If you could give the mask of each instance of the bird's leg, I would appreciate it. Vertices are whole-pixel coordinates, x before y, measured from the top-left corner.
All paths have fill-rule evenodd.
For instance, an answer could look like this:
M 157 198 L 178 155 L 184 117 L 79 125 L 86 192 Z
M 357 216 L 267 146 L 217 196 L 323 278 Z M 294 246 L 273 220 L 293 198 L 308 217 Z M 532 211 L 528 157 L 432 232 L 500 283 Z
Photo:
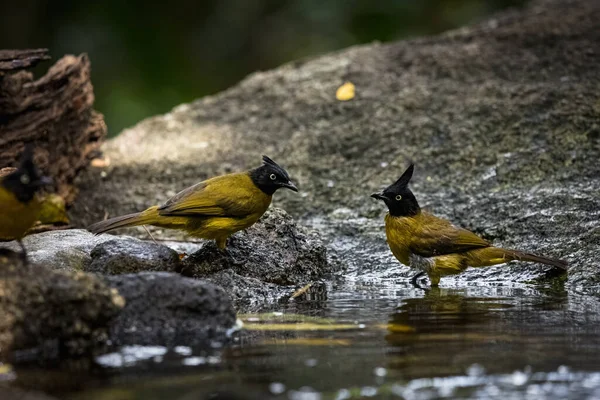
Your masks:
M 143 227 L 146 231 L 154 243 L 158 245 L 157 241 L 155 239 L 149 230 L 146 225 L 142 225 Z
M 410 267 L 421 271 L 415 275 L 411 280 L 411 282 L 416 288 L 424 289 L 418 282 L 419 278 L 425 274 L 430 275 L 431 270 L 435 267 L 435 262 L 433 258 L 429 258 L 418 256 L 420 255 L 412 254 L 409 257 Z
M 227 238 L 220 238 L 216 240 L 217 246 L 223 254 L 225 254 L 231 261 L 234 266 L 242 266 L 245 264 L 246 260 L 239 260 L 235 258 L 226 246 L 227 240 Z M 230 244 L 231 242 L 231 238 L 229 238 L 230 240 Z
M 21 248 L 22 252 L 21 253 L 21 259 L 23 263 L 23 265 L 27 266 L 29 264 L 28 260 L 27 253 L 26 249 L 22 241 L 22 240 L 18 239 L 17 242 Z

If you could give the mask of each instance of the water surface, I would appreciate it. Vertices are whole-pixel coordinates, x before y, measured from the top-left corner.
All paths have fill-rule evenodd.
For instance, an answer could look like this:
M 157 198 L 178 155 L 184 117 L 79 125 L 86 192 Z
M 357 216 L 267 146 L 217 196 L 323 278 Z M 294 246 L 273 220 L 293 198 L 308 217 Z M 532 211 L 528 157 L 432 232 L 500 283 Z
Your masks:
M 126 347 L 97 358 L 94 366 L 87 365 L 84 372 L 72 365 L 53 372 L 24 368 L 16 369 L 17 383 L 44 387 L 58 397 L 73 400 L 104 400 L 236 398 L 321 399 L 371 398 L 410 399 L 459 398 L 600 398 L 600 341 L 599 308 L 597 299 L 566 294 L 560 287 L 524 285 L 508 286 L 475 286 L 422 290 L 411 287 L 405 279 L 374 280 L 358 276 L 299 297 L 288 303 L 257 309 L 248 314 L 239 314 L 246 328 L 234 334 L 233 344 L 225 348 L 216 347 L 208 352 L 181 346 L 171 349 L 159 347 Z

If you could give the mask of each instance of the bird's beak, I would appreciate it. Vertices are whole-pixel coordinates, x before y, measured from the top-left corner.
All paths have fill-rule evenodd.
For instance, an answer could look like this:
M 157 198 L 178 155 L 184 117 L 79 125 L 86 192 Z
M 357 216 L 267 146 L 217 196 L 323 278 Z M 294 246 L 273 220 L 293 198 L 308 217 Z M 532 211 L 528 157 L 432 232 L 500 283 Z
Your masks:
M 42 176 L 39 180 L 37 185 L 41 187 L 51 185 L 53 184 L 53 182 L 52 178 L 44 176 Z
M 380 200 L 385 200 L 386 198 L 383 193 L 384 192 L 378 192 L 371 194 L 370 198 L 371 197 Z
M 282 183 L 282 187 L 288 188 L 289 189 L 295 192 L 298 192 L 298 188 L 294 185 L 292 181 L 288 181 L 287 183 L 283 184 Z

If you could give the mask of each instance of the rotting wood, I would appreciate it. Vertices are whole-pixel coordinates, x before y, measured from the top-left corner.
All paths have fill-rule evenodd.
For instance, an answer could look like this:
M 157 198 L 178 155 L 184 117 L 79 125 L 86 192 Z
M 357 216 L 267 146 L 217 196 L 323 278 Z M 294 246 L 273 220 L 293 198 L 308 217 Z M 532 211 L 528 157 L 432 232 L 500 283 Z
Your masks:
M 32 72 L 25 70 L 49 58 L 48 49 L 34 50 L 0 50 L 0 168 L 17 166 L 20 155 L 26 144 L 33 143 L 35 147 L 35 159 L 43 173 L 53 178 L 57 194 L 64 198 L 67 204 L 72 204 L 77 192 L 74 181 L 78 173 L 84 168 L 100 153 L 99 149 L 106 134 L 107 129 L 102 116 L 93 109 L 94 97 L 93 88 L 90 77 L 91 70 L 89 58 L 85 54 L 77 56 L 67 55 L 59 60 L 39 79 L 35 80 Z
M 49 60 L 48 49 L 32 49 L 30 50 L 0 50 L 0 76 L 8 72 L 32 67 L 36 65 L 41 61 Z

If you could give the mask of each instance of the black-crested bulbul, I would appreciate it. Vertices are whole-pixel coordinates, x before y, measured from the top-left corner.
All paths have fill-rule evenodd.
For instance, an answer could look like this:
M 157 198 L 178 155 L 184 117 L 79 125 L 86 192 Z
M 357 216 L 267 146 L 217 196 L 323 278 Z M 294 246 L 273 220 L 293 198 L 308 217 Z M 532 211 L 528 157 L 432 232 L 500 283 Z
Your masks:
M 42 176 L 34 163 L 33 156 L 33 146 L 27 146 L 22 154 L 19 167 L 14 171 L 0 179 L 0 240 L 17 240 L 23 252 L 22 256 L 26 261 L 26 252 L 21 240 L 38 219 L 41 208 L 41 200 L 38 194 L 42 188 L 52 182 L 50 178 Z
M 96 223 L 87 228 L 90 232 L 98 234 L 119 228 L 148 225 L 185 231 L 192 236 L 216 241 L 218 247 L 224 251 L 229 236 L 254 224 L 269 207 L 274 193 L 282 187 L 298 192 L 297 188 L 292 182 L 286 170 L 266 156 L 263 156 L 263 164 L 259 167 L 246 172 L 227 174 L 203 181 L 178 193 L 161 206 L 153 206 L 141 212 L 117 217 Z
M 411 282 L 417 286 L 417 279 L 427 273 L 432 286 L 438 286 L 441 277 L 460 273 L 468 267 L 482 267 L 505 263 L 514 260 L 542 263 L 566 270 L 568 265 L 565 261 L 536 255 L 517 250 L 498 248 L 470 231 L 455 226 L 446 220 L 422 211 L 414 195 L 408 186 L 415 166 L 411 164 L 398 180 L 381 192 L 372 194 L 371 197 L 384 201 L 389 211 L 385 218 L 385 226 L 388 244 L 394 256 L 403 264 L 419 270 L 418 274 L 414 276 Z

